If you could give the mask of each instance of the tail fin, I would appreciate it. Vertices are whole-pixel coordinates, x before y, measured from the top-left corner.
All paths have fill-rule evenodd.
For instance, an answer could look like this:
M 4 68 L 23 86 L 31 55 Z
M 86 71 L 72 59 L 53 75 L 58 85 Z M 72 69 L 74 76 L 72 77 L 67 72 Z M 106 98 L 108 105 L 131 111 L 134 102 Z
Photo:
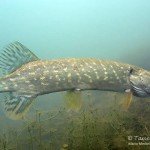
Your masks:
M 2 75 L 6 75 L 12 73 L 26 63 L 38 60 L 40 59 L 35 55 L 27 48 L 25 46 L 18 42 L 14 42 L 6 47 L 0 57 L 0 66 L 1 70 L 0 70 Z M 11 86 L 7 80 L 7 75 L 5 78 L 5 76 L 1 78 L 0 79 L 0 92 L 8 92 L 7 97 L 5 101 L 5 110 L 8 117 L 12 119 L 19 119 L 23 117 L 27 111 L 33 100 L 36 96 L 32 93 L 32 94 L 21 95 L 18 91 L 12 92 L 14 90 L 11 90 Z

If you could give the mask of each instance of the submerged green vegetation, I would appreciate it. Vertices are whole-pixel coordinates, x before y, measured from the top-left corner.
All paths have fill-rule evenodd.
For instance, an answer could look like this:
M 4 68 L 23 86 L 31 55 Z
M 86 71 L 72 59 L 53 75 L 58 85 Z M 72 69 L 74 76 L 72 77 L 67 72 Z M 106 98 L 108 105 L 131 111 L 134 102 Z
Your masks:
M 138 140 L 133 136 L 146 137 L 150 137 L 150 121 L 149 117 L 150 111 L 150 104 L 149 100 L 139 99 L 134 99 L 129 109 L 125 111 L 122 107 L 122 103 L 125 95 L 113 93 L 106 93 L 100 97 L 96 94 L 91 94 L 85 91 L 84 96 L 84 103 L 82 107 L 79 112 L 69 111 L 61 105 L 59 109 L 44 111 L 36 110 L 34 116 L 29 119 L 23 119 L 23 125 L 18 129 L 8 127 L 5 131 L 0 133 L 0 150 L 65 150 L 144 150 L 148 150 L 149 146 L 145 144 L 141 145 L 136 145 L 134 144 L 139 142 L 146 143 L 150 143 L 150 139 L 144 140 Z M 130 145 L 133 143 L 134 145 Z

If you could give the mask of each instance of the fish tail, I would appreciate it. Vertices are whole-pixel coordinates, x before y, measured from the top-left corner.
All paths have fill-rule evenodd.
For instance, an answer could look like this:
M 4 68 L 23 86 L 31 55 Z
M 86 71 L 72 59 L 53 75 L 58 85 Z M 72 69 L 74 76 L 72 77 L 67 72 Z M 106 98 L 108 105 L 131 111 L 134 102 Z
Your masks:
M 15 86 L 13 86 L 14 82 L 12 80 L 10 83 L 10 78 L 11 74 L 23 65 L 33 61 L 36 61 L 40 59 L 35 55 L 27 48 L 25 46 L 18 42 L 15 42 L 10 44 L 5 48 L 4 49 L 0 56 L 0 76 L 1 74 L 0 83 L 0 93 L 7 92 L 4 101 L 4 108 L 6 115 L 10 118 L 14 120 L 22 118 L 26 113 L 29 107 L 30 107 L 33 100 L 36 96 L 34 94 L 30 93 L 21 93 L 21 91 L 18 91 L 12 88 Z

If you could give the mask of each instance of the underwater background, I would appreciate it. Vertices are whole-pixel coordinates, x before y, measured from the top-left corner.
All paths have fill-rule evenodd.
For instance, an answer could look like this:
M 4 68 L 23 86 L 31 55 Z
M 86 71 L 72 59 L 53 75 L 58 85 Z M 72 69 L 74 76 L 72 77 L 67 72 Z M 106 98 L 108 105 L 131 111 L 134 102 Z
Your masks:
M 18 41 L 27 47 L 41 59 L 49 59 L 75 57 L 89 57 L 114 60 L 136 65 L 144 68 L 150 70 L 150 65 L 149 61 L 150 57 L 150 1 L 146 0 L 134 0 L 130 1 L 110 0 L 37 0 L 6 0 L 4 1 L 0 0 L 0 52 L 2 52 L 3 48 L 11 42 Z M 5 116 L 3 109 L 4 94 L 0 94 L 0 100 L 1 104 L 0 111 L 0 150 L 77 150 L 124 150 L 128 149 L 139 150 L 148 150 L 150 146 L 150 99 L 133 98 L 131 105 L 127 111 L 121 107 L 126 95 L 120 93 L 96 91 L 84 91 L 82 97 L 82 102 L 77 100 L 79 109 L 77 111 L 76 106 L 69 105 L 74 111 L 70 110 L 66 104 L 65 98 L 66 92 L 52 93 L 47 95 L 39 96 L 35 101 L 26 117 L 20 120 L 12 120 Z M 134 136 L 144 137 L 144 140 L 138 140 Z M 142 142 L 146 144 L 140 145 L 139 142 Z

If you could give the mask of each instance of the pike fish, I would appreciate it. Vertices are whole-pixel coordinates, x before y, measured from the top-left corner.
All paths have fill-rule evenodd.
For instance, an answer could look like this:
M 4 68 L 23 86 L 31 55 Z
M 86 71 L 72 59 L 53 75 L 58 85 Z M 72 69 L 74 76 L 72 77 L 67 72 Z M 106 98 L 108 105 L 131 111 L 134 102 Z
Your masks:
M 130 93 L 138 97 L 150 97 L 150 72 L 139 67 L 128 64 L 113 61 L 96 59 L 92 58 L 69 58 L 49 60 L 41 60 L 27 48 L 19 42 L 14 42 L 7 46 L 4 50 L 0 57 L 0 67 L 3 74 L 0 79 L 0 92 L 2 93 L 7 91 L 8 95 L 5 100 L 5 111 L 8 116 L 13 119 L 22 117 L 26 112 L 33 101 L 37 96 L 54 92 L 65 91 L 71 91 L 94 90 L 110 91 L 119 92 L 123 92 Z

